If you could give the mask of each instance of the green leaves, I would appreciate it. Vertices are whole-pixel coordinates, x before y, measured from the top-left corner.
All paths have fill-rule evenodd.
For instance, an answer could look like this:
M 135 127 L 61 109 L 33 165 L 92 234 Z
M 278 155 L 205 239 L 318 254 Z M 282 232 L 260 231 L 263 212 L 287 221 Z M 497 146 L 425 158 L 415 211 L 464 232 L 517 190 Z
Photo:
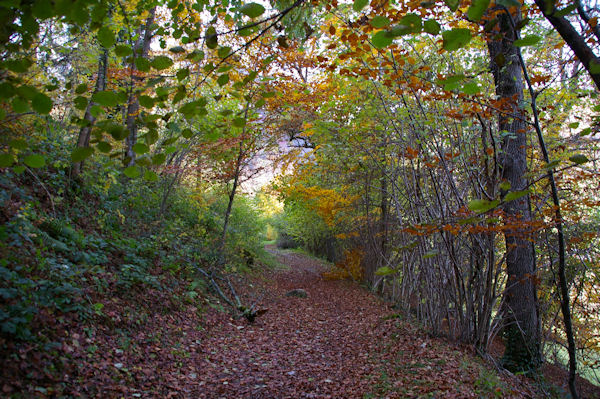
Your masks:
M 211 26 L 207 28 L 206 33 L 206 40 L 205 38 L 206 46 L 210 49 L 215 49 L 218 45 L 218 39 L 217 35 L 216 30 L 213 26 Z
M 497 207 L 502 203 L 507 203 L 521 198 L 529 194 L 529 190 L 518 190 L 509 192 L 503 197 L 501 201 L 497 199 L 492 201 L 484 199 L 475 199 L 469 202 L 467 206 L 471 210 L 479 214 L 487 212 Z M 505 187 L 507 186 L 505 183 Z
M 100 91 L 93 94 L 91 100 L 102 106 L 113 107 L 118 104 L 118 98 L 115 92 L 108 90 L 104 91 Z
M 141 106 L 145 108 L 150 109 L 154 107 L 155 99 L 147 95 L 142 95 L 138 97 L 138 101 Z
M 461 91 L 468 95 L 474 95 L 479 93 L 481 89 L 480 88 L 476 82 L 472 81 L 466 83 L 462 86 Z
M 390 21 L 387 17 L 379 16 L 380 15 L 373 17 L 369 23 L 375 28 L 379 28 L 377 29 L 383 28 L 389 25 Z
M 40 114 L 48 114 L 52 110 L 53 102 L 49 97 L 42 93 L 38 93 L 31 99 L 31 105 L 34 110 Z
M 132 48 L 126 45 L 117 45 L 115 48 L 115 54 L 119 57 L 125 57 L 130 55 L 133 54 Z
M 477 213 L 484 213 L 494 208 L 500 204 L 500 200 L 495 200 L 491 201 L 483 199 L 475 199 L 471 201 L 470 201 L 467 206 L 471 210 Z
M 181 46 L 174 46 L 169 49 L 169 51 L 175 54 L 185 53 L 185 49 Z
M 423 27 L 425 32 L 430 34 L 432 35 L 438 35 L 441 29 L 439 24 L 436 20 L 430 19 L 432 20 L 428 20 L 423 23 Z
M 138 177 L 142 174 L 141 173 L 138 167 L 134 165 L 128 167 L 123 170 L 123 174 L 128 177 L 133 179 Z
M 12 154 L 8 153 L 3 153 L 1 154 L 0 155 L 0 167 L 2 168 L 11 166 L 14 162 L 14 157 Z
M 154 69 L 161 70 L 167 69 L 173 65 L 173 61 L 167 56 L 157 56 L 151 61 L 151 65 Z
M 32 64 L 31 60 L 27 59 L 22 59 L 18 60 L 9 60 L 4 62 L 4 67 L 13 72 L 18 73 L 23 73 L 27 72 L 27 71 Z
M 468 19 L 474 22 L 479 22 L 485 12 L 489 6 L 490 0 L 472 0 L 472 4 L 467 11 L 467 15 Z
M 110 143 L 104 141 L 100 141 L 96 146 L 99 151 L 106 154 L 110 153 L 111 149 L 112 151 L 112 145 L 111 147 Z
M 39 168 L 44 167 L 46 163 L 45 161 L 45 157 L 41 155 L 37 154 L 33 154 L 28 156 L 24 158 L 23 162 L 28 166 L 32 168 Z
M 382 276 L 387 276 L 392 275 L 397 273 L 397 271 L 387 266 L 384 266 L 379 268 L 375 271 L 375 275 Z
M 91 156 L 94 152 L 94 149 L 90 147 L 79 147 L 75 149 L 74 149 L 71 155 L 71 158 L 73 162 L 80 162 Z
M 184 69 L 179 69 L 176 75 L 178 81 L 181 81 L 190 75 L 190 71 L 189 68 L 182 68 Z
M 510 192 L 505 195 L 503 199 L 504 202 L 509 202 L 518 199 L 527 195 L 528 195 L 529 191 L 527 190 L 523 190 L 519 191 L 516 191 Z
M 450 10 L 454 12 L 455 11 L 459 8 L 458 7 L 460 1 L 458 0 L 445 0 L 445 4 L 450 8 Z
M 471 38 L 471 30 L 464 28 L 455 28 L 449 31 L 445 31 L 442 33 L 443 41 L 443 48 L 448 51 L 454 51 L 465 46 L 470 42 Z
M 206 113 L 205 105 L 207 100 L 203 99 L 198 100 L 187 103 L 180 107 L 178 111 L 188 120 L 198 115 Z
M 155 165 L 159 165 L 163 164 L 166 160 L 166 156 L 164 153 L 161 153 L 154 155 L 151 160 L 152 164 Z
M 157 174 L 153 171 L 149 170 L 146 170 L 144 174 L 144 179 L 151 182 L 155 182 L 159 179 Z
M 221 75 L 217 78 L 217 83 L 220 85 L 218 86 L 223 86 L 228 83 L 230 79 L 229 74 L 226 73 Z
M 402 36 L 408 34 L 414 34 L 422 32 L 422 21 L 421 17 L 415 14 L 410 13 L 404 16 L 399 22 L 399 24 L 395 26 L 390 29 L 388 34 L 394 37 Z
M 531 46 L 537 44 L 541 39 L 539 36 L 535 35 L 529 35 L 517 40 L 515 40 L 513 44 L 517 47 Z
M 97 37 L 98 40 L 101 45 L 105 48 L 109 48 L 113 46 L 116 42 L 116 39 L 114 34 L 110 28 L 105 26 L 98 30 Z
M 143 143 L 135 143 L 132 148 L 135 153 L 139 155 L 145 154 L 145 153 L 149 152 L 149 146 Z
M 220 47 L 217 52 L 218 57 L 223 59 L 231 55 L 231 47 L 227 46 L 222 46 L 224 47 Z
M 41 19 L 47 19 L 53 16 L 54 12 L 52 3 L 48 1 L 43 1 L 37 0 L 34 4 L 32 8 L 32 12 L 35 17 Z
M 88 99 L 82 96 L 77 96 L 73 101 L 75 108 L 82 111 L 86 110 L 88 103 Z
M 265 7 L 260 4 L 252 2 L 253 3 L 248 3 L 240 7 L 239 11 L 243 14 L 251 18 L 256 18 L 260 16 L 265 12 Z
M 575 154 L 570 157 L 569 158 L 570 161 L 578 165 L 580 165 L 589 162 L 589 159 L 583 154 Z
M 360 12 L 369 4 L 369 0 L 354 0 L 353 5 L 353 10 L 356 12 Z
M 392 44 L 394 38 L 409 34 L 416 34 L 421 32 L 423 28 L 421 17 L 415 14 L 407 14 L 400 20 L 398 24 L 384 31 L 377 32 L 371 37 L 371 41 L 374 47 L 378 49 L 382 49 Z M 381 25 L 386 24 L 385 20 L 389 23 L 388 19 L 382 16 L 383 20 L 376 22 Z M 433 29 L 430 23 L 429 27 Z M 372 20 L 375 21 L 377 17 Z
M 75 92 L 77 94 L 81 94 L 85 93 L 88 89 L 88 88 L 87 84 L 83 83 L 81 84 L 80 84 L 76 87 Z
M 374 47 L 378 49 L 382 49 L 388 46 L 393 43 L 393 38 L 389 36 L 388 35 L 386 31 L 380 31 L 376 33 L 371 37 L 371 41 Z
M 137 69 L 142 72 L 148 72 L 150 69 L 151 64 L 150 61 L 145 58 L 139 57 L 134 60 L 134 63 Z
M 28 145 L 27 141 L 20 139 L 14 139 L 9 142 L 10 147 L 14 149 L 20 150 L 24 150 L 28 148 L 29 145 Z

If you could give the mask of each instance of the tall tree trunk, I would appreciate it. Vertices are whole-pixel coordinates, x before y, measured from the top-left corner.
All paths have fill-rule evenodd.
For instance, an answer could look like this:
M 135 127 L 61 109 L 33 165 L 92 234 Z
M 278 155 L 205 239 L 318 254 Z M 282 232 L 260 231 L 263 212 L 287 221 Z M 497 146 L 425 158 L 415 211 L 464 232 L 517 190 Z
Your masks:
M 139 113 L 140 107 L 135 83 L 136 79 L 133 75 L 136 69 L 135 64 L 132 62 L 131 66 L 132 74 L 130 85 L 131 85 L 129 94 L 126 121 L 126 124 L 129 134 L 126 140 L 126 157 L 128 165 L 134 165 L 136 155 L 133 148 L 137 141 L 138 126 L 137 125 L 137 118 Z M 154 23 L 156 9 L 155 7 L 150 10 L 150 13 L 146 20 L 143 30 L 143 36 L 137 40 L 134 50 L 134 58 L 147 58 L 149 52 L 151 41 L 153 36 L 152 27 Z
M 380 193 L 381 199 L 380 204 L 381 216 L 379 229 L 380 239 L 380 251 L 381 249 L 380 260 L 381 258 L 380 267 L 385 266 L 388 260 L 388 221 L 389 217 L 388 204 L 389 201 L 388 196 L 387 177 L 385 171 L 381 178 L 381 186 Z
M 83 148 L 89 146 L 91 132 L 96 119 L 96 117 L 92 115 L 91 109 L 95 104 L 91 99 L 88 103 L 84 116 L 85 124 L 80 130 L 77 144 L 77 148 Z M 94 90 L 94 94 L 100 91 L 106 90 L 106 81 L 108 62 L 108 50 L 104 48 L 99 58 L 96 82 Z M 74 178 L 81 173 L 83 166 L 83 161 L 75 162 L 72 167 L 72 174 Z
M 531 217 L 527 196 L 507 203 L 504 207 L 507 223 L 520 225 L 524 228 L 508 228 L 505 232 L 507 281 L 505 291 L 505 313 L 504 317 L 506 345 L 504 356 L 505 367 L 513 371 L 529 371 L 537 368 L 540 362 L 540 337 L 536 289 L 533 278 L 535 274 L 535 257 L 527 226 Z M 512 44 L 516 38 L 508 13 L 502 12 L 497 15 L 498 22 L 488 41 L 488 49 L 491 61 L 491 67 L 496 87 L 496 94 L 508 104 L 499 115 L 498 127 L 503 136 L 499 158 L 502 179 L 510 183 L 512 191 L 525 190 L 529 184 L 526 177 L 527 167 L 527 126 L 525 122 L 525 113 L 522 107 L 524 86 L 518 55 L 518 49 Z M 521 20 L 520 8 L 511 16 L 516 24 Z
M 224 252 L 226 241 L 227 230 L 234 200 L 243 168 L 243 162 L 246 155 L 244 148 L 244 140 L 247 128 L 245 124 L 241 133 L 237 157 L 235 167 L 233 185 L 228 197 L 228 204 L 225 215 L 223 227 L 218 248 L 219 264 L 221 265 L 225 262 Z M 244 120 L 247 121 L 250 103 L 248 100 L 244 112 Z
M 238 155 L 236 162 L 235 172 L 233 184 L 228 196 L 228 204 L 225 215 L 223 227 L 218 248 L 219 255 L 219 263 L 222 264 L 224 263 L 224 252 L 229 221 L 236 192 L 239 185 L 239 180 L 241 172 L 242 167 L 242 163 L 244 155 L 243 145 L 243 141 L 244 140 L 240 141 Z
M 579 396 L 577 391 L 576 382 L 577 363 L 575 339 L 571 313 L 569 289 L 569 285 L 566 275 L 566 242 L 563 226 L 563 221 L 559 193 L 555 178 L 555 173 L 554 168 L 548 169 L 548 177 L 551 189 L 552 198 L 555 209 L 555 213 L 558 247 L 558 256 L 559 260 L 558 269 L 558 288 L 560 293 L 561 303 L 561 308 L 567 341 L 567 348 L 569 356 L 569 373 L 568 384 L 572 399 L 578 399 Z M 519 59 L 531 98 L 531 107 L 534 118 L 534 125 L 538 139 L 539 145 L 542 152 L 544 161 L 550 165 L 550 159 L 540 123 L 537 105 L 537 95 L 534 91 L 524 60 L 519 50 Z M 581 15 L 588 17 L 582 7 L 581 3 L 578 3 L 578 10 Z M 596 36 L 600 36 L 597 28 L 594 32 Z

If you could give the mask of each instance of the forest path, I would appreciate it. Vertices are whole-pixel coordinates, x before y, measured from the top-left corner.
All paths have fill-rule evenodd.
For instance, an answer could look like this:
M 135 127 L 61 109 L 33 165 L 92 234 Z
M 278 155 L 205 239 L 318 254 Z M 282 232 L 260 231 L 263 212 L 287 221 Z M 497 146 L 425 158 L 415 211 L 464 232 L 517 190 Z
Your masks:
M 220 324 L 211 329 L 199 353 L 195 356 L 198 379 L 198 397 L 215 398 L 445 398 L 478 397 L 482 394 L 492 394 L 496 387 L 490 382 L 489 392 L 481 392 L 489 388 L 476 381 L 482 380 L 483 367 L 462 349 L 453 347 L 442 341 L 428 338 L 397 318 L 390 318 L 390 312 L 382 301 L 360 286 L 348 281 L 327 281 L 319 274 L 327 268 L 323 263 L 304 255 L 288 251 L 279 251 L 271 247 L 267 249 L 276 254 L 278 260 L 289 268 L 266 273 L 253 283 L 254 289 L 263 294 L 261 304 L 270 310 L 251 324 L 242 319 Z M 309 294 L 306 298 L 286 297 L 286 291 L 301 288 Z

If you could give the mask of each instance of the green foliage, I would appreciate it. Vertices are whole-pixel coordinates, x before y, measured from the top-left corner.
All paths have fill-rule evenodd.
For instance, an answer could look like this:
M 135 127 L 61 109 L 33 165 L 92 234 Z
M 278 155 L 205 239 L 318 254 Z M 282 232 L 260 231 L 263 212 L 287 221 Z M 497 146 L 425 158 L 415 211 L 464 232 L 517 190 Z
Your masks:
M 386 17 L 380 16 L 376 16 L 371 19 L 369 23 L 374 27 L 377 28 L 383 28 L 389 25 L 390 24 L 390 20 Z
M 240 12 L 245 15 L 251 18 L 256 18 L 260 16 L 265 12 L 265 7 L 260 4 L 252 2 L 253 3 L 248 3 L 240 7 Z
M 473 0 L 471 5 L 467 11 L 467 15 L 470 21 L 478 22 L 481 19 L 484 13 L 487 9 L 491 0 Z
M 454 29 L 447 31 L 442 32 L 443 42 L 443 48 L 449 51 L 453 51 L 463 47 L 467 45 L 471 40 L 471 32 L 469 29 L 461 28 L 454 28 Z
M 273 219 L 274 224 L 278 231 L 277 245 L 281 248 L 296 248 L 301 246 L 311 253 L 324 258 L 331 262 L 337 261 L 342 251 L 338 241 L 335 237 L 336 231 L 326 223 L 310 205 L 311 204 L 300 198 L 294 197 L 290 197 L 285 200 L 284 213 Z
M 536 35 L 529 35 L 517 40 L 515 40 L 514 45 L 518 47 L 531 46 L 536 45 L 541 39 L 542 38 Z
M 0 335 L 11 340 L 32 340 L 43 343 L 57 324 L 66 323 L 74 317 L 83 321 L 105 316 L 103 305 L 106 299 L 157 290 L 173 297 L 175 301 L 195 302 L 203 291 L 201 281 L 181 294 L 183 284 L 178 281 L 197 281 L 196 266 L 205 266 L 216 260 L 215 245 L 221 231 L 226 197 L 211 190 L 199 193 L 180 185 L 175 186 L 165 200 L 171 177 L 161 178 L 152 171 L 151 181 L 118 179 L 119 169 L 111 166 L 97 166 L 92 162 L 84 173 L 85 183 L 69 183 L 68 162 L 85 154 L 76 152 L 70 155 L 69 147 L 60 131 L 34 150 L 46 153 L 44 160 L 46 167 L 36 170 L 51 196 L 55 208 L 50 207 L 46 192 L 34 190 L 36 183 L 31 174 L 16 174 L 9 171 L 0 177 L 0 209 L 9 219 L 0 228 Z M 245 269 L 256 266 L 265 257 L 262 242 L 265 225 L 250 199 L 240 196 L 233 209 L 226 251 L 228 268 Z M 144 143 L 135 149 L 143 154 L 147 149 Z M 52 314 L 52 324 L 46 319 Z M 23 204 L 14 209 L 13 203 Z M 28 161 L 30 168 L 37 165 Z
M 393 42 L 393 38 L 388 35 L 386 31 L 379 31 L 372 36 L 371 40 L 375 48 L 380 49 L 384 48 L 388 46 Z
M 359 12 L 361 12 L 363 8 L 365 8 L 369 3 L 369 1 L 367 0 L 354 0 L 353 5 L 353 7 L 354 11 Z

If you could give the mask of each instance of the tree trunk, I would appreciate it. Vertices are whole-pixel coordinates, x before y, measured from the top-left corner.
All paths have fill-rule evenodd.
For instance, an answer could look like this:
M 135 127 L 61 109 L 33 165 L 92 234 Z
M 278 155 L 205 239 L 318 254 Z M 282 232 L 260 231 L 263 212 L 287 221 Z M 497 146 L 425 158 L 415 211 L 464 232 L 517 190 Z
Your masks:
M 95 122 L 96 117 L 92 115 L 91 110 L 95 104 L 91 99 L 88 103 L 84 117 L 86 124 L 80 130 L 77 144 L 77 148 L 83 148 L 89 146 L 91 131 Z M 97 75 L 94 93 L 105 90 L 106 84 L 106 79 L 108 63 L 108 49 L 103 49 L 98 65 Z M 81 173 L 83 166 L 83 161 L 79 162 L 75 162 L 72 167 L 72 174 L 74 178 Z
M 584 37 L 580 35 L 566 18 L 562 16 L 555 15 L 557 10 L 553 2 L 548 2 L 545 0 L 535 0 L 536 5 L 552 25 L 575 54 L 586 70 L 592 79 L 597 89 L 600 90 L 600 59 L 594 54 L 593 49 L 589 46 Z M 596 25 L 589 22 L 580 2 L 577 1 L 580 15 L 584 20 L 595 35 L 599 33 Z
M 224 250 L 226 241 L 226 237 L 229 221 L 234 200 L 237 189 L 239 184 L 239 180 L 241 172 L 244 153 L 243 148 L 243 141 L 240 141 L 239 148 L 238 156 L 236 162 L 235 172 L 232 188 L 228 196 L 228 204 L 225 215 L 223 227 L 218 248 L 219 255 L 219 263 L 222 264 L 224 263 Z
M 381 216 L 379 229 L 380 241 L 380 248 L 381 252 L 380 257 L 381 261 L 380 263 L 380 267 L 386 265 L 388 260 L 388 221 L 389 217 L 388 202 L 389 201 L 388 196 L 387 178 L 386 173 L 383 173 L 381 179 L 381 186 L 380 193 L 381 199 L 380 204 Z
M 558 288 L 560 293 L 561 303 L 561 308 L 568 344 L 567 348 L 569 356 L 569 374 L 568 383 L 572 399 L 578 399 L 579 396 L 577 391 L 576 382 L 577 363 L 575 339 L 571 313 L 569 289 L 569 283 L 566 276 L 566 247 L 560 199 L 556 182 L 554 175 L 554 168 L 548 169 L 548 177 L 551 189 L 552 198 L 555 209 L 556 228 L 557 232 L 559 265 L 558 266 Z M 550 159 L 539 119 L 539 114 L 536 102 L 536 96 L 524 61 L 522 55 L 519 51 L 519 59 L 531 98 L 531 107 L 534 118 L 534 125 L 544 160 L 547 164 L 550 164 Z M 580 14 L 587 17 L 580 2 L 578 8 Z M 600 36 L 596 29 L 595 34 Z
M 507 203 L 504 207 L 507 224 L 524 226 L 521 228 L 508 228 L 504 231 L 506 246 L 506 266 L 508 278 L 504 294 L 506 307 L 504 316 L 506 347 L 504 355 L 504 363 L 506 368 L 513 371 L 528 371 L 536 369 L 540 362 L 540 333 L 539 329 L 536 288 L 534 283 L 535 267 L 535 257 L 527 225 L 531 218 L 527 196 Z M 502 12 L 497 15 L 498 22 L 488 41 L 488 49 L 491 61 L 491 67 L 496 87 L 496 93 L 501 100 L 505 100 L 506 104 L 499 116 L 498 128 L 502 135 L 501 152 L 498 159 L 501 171 L 501 178 L 509 182 L 513 191 L 524 190 L 528 188 L 527 174 L 527 127 L 525 121 L 525 113 L 522 107 L 524 86 L 517 50 L 513 43 L 516 38 L 511 25 L 510 16 Z M 521 20 L 520 9 L 512 17 L 516 24 Z
M 129 134 L 126 140 L 126 157 L 128 166 L 134 164 L 136 155 L 133 148 L 137 141 L 138 126 L 137 125 L 137 118 L 140 109 L 137 90 L 136 89 L 135 78 L 133 75 L 136 69 L 135 65 L 132 61 L 131 67 L 132 73 L 130 85 L 131 85 L 128 101 L 126 123 Z M 143 37 L 139 38 L 134 48 L 134 58 L 146 58 L 149 52 L 152 36 L 152 26 L 154 22 L 156 8 L 152 8 L 149 15 L 146 20 L 145 24 Z

